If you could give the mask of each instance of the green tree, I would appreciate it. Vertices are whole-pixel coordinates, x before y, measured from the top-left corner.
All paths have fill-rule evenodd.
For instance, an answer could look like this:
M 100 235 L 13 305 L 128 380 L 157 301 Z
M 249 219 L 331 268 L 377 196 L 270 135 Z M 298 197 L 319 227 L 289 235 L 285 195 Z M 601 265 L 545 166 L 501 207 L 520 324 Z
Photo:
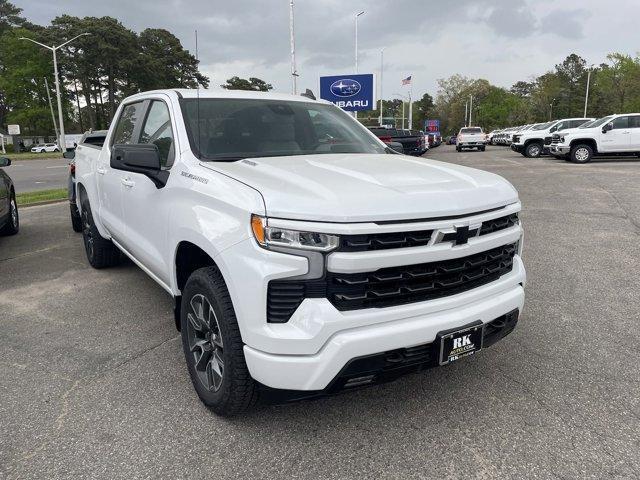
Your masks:
M 222 88 L 230 90 L 242 90 L 265 91 L 265 92 L 273 89 L 273 86 L 258 78 L 252 77 L 245 79 L 235 76 L 226 80 L 225 84 L 221 85 Z
M 7 0 L 0 0 L 0 36 L 11 28 L 25 26 L 26 20 L 21 15 L 22 9 L 14 5 Z
M 413 102 L 412 121 L 414 128 L 421 129 L 424 127 L 424 121 L 428 119 L 433 114 L 434 110 L 434 102 L 432 96 L 427 93 L 424 93 L 421 99 Z

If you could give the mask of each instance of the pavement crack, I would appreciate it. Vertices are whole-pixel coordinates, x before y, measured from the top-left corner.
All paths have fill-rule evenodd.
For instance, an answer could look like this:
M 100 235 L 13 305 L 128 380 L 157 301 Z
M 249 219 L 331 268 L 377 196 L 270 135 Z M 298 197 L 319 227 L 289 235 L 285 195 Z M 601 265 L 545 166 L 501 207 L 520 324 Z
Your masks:
M 163 341 L 159 343 L 149 347 L 133 355 L 127 359 L 110 368 L 104 371 L 107 373 L 117 370 L 122 367 L 132 362 L 150 352 L 170 342 L 180 338 L 180 335 L 178 334 Z

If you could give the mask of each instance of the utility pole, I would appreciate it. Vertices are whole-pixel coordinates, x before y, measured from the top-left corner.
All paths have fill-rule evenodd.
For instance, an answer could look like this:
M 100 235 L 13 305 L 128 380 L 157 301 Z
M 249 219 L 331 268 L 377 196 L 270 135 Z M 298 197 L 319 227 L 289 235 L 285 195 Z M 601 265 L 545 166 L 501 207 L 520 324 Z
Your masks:
M 590 79 L 591 73 L 593 66 L 594 65 L 591 65 L 588 70 L 587 84 L 586 89 L 585 99 L 584 110 L 584 115 L 583 115 L 586 119 L 587 113 L 588 99 L 589 95 Z
M 52 118 L 52 120 L 54 127 L 56 138 L 59 138 L 58 129 L 56 122 L 53 108 L 50 93 L 47 78 L 46 80 L 46 76 L 44 79 L 49 104 Z
M 294 18 L 294 0 L 290 0 L 290 45 L 291 65 L 292 87 L 292 94 L 295 95 L 297 94 L 297 79 L 298 75 L 296 67 L 295 52 L 295 41 Z
M 552 117 L 553 105 L 555 101 L 555 98 L 553 98 L 550 104 L 550 108 L 549 119 L 550 122 L 552 119 Z
M 91 35 L 88 33 L 82 33 L 59 45 L 55 46 L 48 46 L 30 38 L 20 37 L 20 40 L 27 40 L 50 50 L 53 54 L 54 74 L 54 78 L 56 90 L 58 111 L 60 134 L 58 140 L 58 144 L 61 152 L 66 152 L 66 147 L 65 132 L 64 128 L 62 106 L 59 77 L 57 65 L 57 58 L 56 51 L 75 40 L 76 39 L 82 36 Z
M 383 58 L 384 48 L 382 48 L 380 52 L 380 62 L 381 60 L 380 67 L 380 106 L 379 125 L 382 126 L 383 124 L 383 64 Z
M 465 105 L 465 109 L 464 126 L 467 127 L 468 125 L 467 121 L 468 117 L 468 100 L 466 100 Z
M 472 126 L 472 118 L 473 100 L 473 95 L 470 95 L 469 111 L 469 115 L 468 126 Z

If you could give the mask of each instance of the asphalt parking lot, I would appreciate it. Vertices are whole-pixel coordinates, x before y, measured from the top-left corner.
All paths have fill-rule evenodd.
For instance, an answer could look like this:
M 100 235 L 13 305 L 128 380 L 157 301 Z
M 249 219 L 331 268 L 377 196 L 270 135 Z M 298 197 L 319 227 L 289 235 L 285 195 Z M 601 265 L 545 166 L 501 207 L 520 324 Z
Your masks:
M 22 210 L 22 233 L 0 241 L 0 478 L 350 478 L 640 478 L 640 365 L 637 360 L 640 341 L 640 160 L 612 159 L 579 166 L 548 158 L 526 159 L 504 147 L 490 147 L 484 152 L 457 152 L 444 144 L 428 154 L 430 158 L 477 167 L 504 175 L 521 193 L 525 231 L 525 261 L 528 271 L 527 300 L 518 328 L 505 340 L 471 358 L 382 386 L 316 401 L 285 406 L 264 406 L 244 416 L 230 420 L 218 418 L 201 405 L 189 382 L 178 335 L 173 324 L 171 299 L 132 263 L 106 271 L 91 270 L 85 259 L 80 236 L 72 232 L 65 203 Z
M 54 158 L 50 159 L 20 160 L 13 161 L 11 166 L 7 168 L 6 172 L 12 177 L 17 192 L 21 193 L 47 189 L 62 188 L 66 188 L 68 179 L 68 168 L 69 160 L 60 158 Z

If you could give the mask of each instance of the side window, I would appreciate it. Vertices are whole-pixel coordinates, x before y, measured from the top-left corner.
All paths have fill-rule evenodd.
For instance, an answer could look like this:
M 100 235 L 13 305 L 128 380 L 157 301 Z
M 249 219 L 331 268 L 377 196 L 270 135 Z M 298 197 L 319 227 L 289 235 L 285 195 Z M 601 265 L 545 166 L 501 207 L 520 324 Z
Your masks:
M 629 117 L 627 116 L 622 116 L 624 117 L 619 117 L 613 120 L 613 129 L 622 129 L 629 128 Z
M 574 128 L 578 127 L 586 122 L 586 120 L 581 119 L 579 120 L 574 120 L 569 122 L 569 128 Z
M 173 164 L 174 158 L 174 143 L 170 117 L 168 109 L 165 103 L 161 101 L 153 100 L 151 104 L 141 132 L 139 143 L 146 144 L 155 144 L 158 148 L 160 155 L 162 167 L 169 167 Z
M 124 107 L 118 120 L 112 141 L 112 144 L 129 144 L 134 142 L 133 135 L 135 126 L 140 117 L 142 110 L 143 102 L 137 102 L 135 103 L 129 104 Z
M 629 128 L 640 128 L 640 115 L 636 115 L 634 116 L 630 116 L 629 119 Z
M 569 123 L 566 121 L 564 121 L 556 125 L 556 131 L 560 131 L 569 128 Z

